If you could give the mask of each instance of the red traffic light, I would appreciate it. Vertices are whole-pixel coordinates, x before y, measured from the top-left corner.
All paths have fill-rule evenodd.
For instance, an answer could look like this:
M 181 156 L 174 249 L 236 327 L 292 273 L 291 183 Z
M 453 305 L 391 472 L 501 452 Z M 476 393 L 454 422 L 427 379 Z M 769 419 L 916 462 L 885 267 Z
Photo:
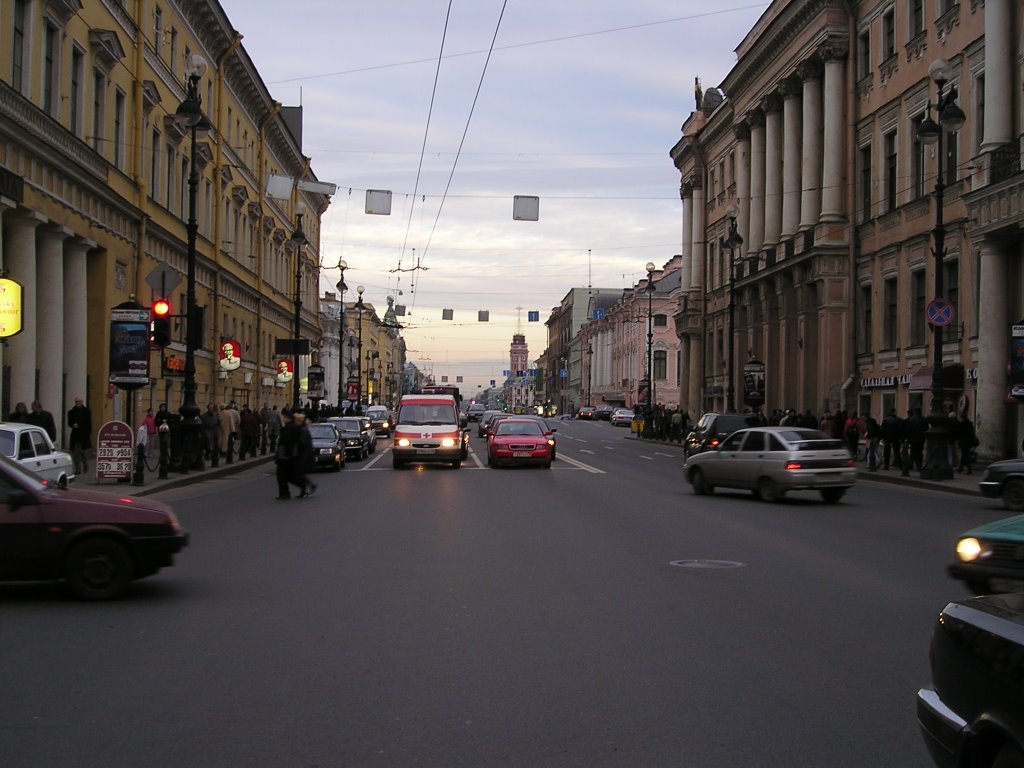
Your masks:
M 171 306 L 169 301 L 164 299 L 156 299 L 152 306 L 152 314 L 156 317 L 165 317 L 169 315 L 171 311 Z

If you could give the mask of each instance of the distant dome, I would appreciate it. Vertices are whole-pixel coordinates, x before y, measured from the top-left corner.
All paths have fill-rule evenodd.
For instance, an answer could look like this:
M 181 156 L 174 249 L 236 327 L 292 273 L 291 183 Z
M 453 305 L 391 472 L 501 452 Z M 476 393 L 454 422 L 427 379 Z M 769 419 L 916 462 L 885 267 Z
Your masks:
M 705 91 L 702 101 L 702 109 L 707 114 L 712 113 L 724 101 L 724 97 L 721 91 L 716 88 L 710 88 Z

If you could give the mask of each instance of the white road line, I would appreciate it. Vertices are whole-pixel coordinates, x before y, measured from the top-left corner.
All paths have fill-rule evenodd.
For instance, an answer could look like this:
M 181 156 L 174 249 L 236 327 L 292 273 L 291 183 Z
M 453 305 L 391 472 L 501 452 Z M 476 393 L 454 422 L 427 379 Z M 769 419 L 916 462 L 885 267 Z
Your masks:
M 567 456 L 561 455 L 558 461 L 565 461 L 576 467 L 593 474 L 606 474 L 606 472 L 597 468 L 574 459 Z
M 659 452 L 656 452 L 655 455 L 671 458 L 677 458 L 676 455 Z
M 580 452 L 592 455 L 594 455 L 594 452 L 588 449 L 581 449 Z
M 653 461 L 654 460 L 652 457 L 644 455 L 640 455 L 640 459 L 641 458 L 645 460 Z

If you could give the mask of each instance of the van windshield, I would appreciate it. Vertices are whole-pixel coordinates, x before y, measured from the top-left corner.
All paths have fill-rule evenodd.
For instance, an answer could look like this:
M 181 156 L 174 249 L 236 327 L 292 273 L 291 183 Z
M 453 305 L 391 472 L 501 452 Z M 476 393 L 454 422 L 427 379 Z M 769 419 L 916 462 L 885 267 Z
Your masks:
M 457 424 L 458 420 L 453 406 L 442 404 L 410 404 L 401 406 L 398 422 L 403 425 L 421 426 L 430 425 L 434 426 L 441 425 L 450 425 Z

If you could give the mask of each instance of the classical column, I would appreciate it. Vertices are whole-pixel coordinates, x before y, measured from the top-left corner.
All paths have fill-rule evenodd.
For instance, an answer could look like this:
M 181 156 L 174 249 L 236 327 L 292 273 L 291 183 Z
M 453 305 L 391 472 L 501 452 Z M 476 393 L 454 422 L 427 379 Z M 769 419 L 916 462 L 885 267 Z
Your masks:
M 38 381 L 39 399 L 44 409 L 50 411 L 57 421 L 63 409 L 62 389 L 64 365 L 64 313 L 65 309 L 64 274 L 64 241 L 73 234 L 71 230 L 61 226 L 49 225 L 38 228 L 37 295 L 38 299 L 37 314 L 38 332 L 36 350 L 36 357 L 39 374 Z
M 679 394 L 679 400 L 680 408 L 691 415 L 695 413 L 695 406 L 691 403 L 689 398 L 690 392 L 689 382 L 690 354 L 690 348 L 691 344 L 690 337 L 684 333 L 680 338 L 680 365 L 679 375 L 680 379 Z
M 790 78 L 782 83 L 780 87 L 783 98 L 783 129 L 784 133 L 783 154 L 783 175 L 782 220 L 781 239 L 788 239 L 795 235 L 799 227 L 801 210 L 802 155 L 801 151 L 802 119 L 802 84 L 798 78 Z
M 690 290 L 703 292 L 704 286 L 705 237 L 703 180 L 698 178 L 691 184 L 692 196 L 692 231 L 690 255 L 691 271 Z
M 23 401 L 28 406 L 36 395 L 36 377 L 37 313 L 36 228 L 47 220 L 43 215 L 32 212 L 25 215 L 14 216 L 9 214 L 5 216 L 4 239 L 5 267 L 9 278 L 19 283 L 23 292 L 23 329 L 21 333 L 8 339 L 8 349 L 5 362 L 11 367 L 10 386 L 10 401 L 12 410 L 16 402 Z
M 682 208 L 681 258 L 680 273 L 680 284 L 684 291 L 688 289 L 691 283 L 692 269 L 693 209 L 693 200 L 692 187 L 684 182 L 680 188 Z
M 751 137 L 750 126 L 744 122 L 734 125 L 734 133 L 736 138 L 735 153 L 737 212 L 736 224 L 738 233 L 743 239 L 744 244 L 749 240 L 751 177 L 750 167 L 751 145 Z
M 822 64 L 816 59 L 811 59 L 801 64 L 798 71 L 803 81 L 801 186 L 802 190 L 799 230 L 811 229 L 817 224 L 821 211 L 822 189 L 822 139 L 823 135 L 821 91 Z
M 752 112 L 749 117 L 750 133 L 750 205 L 749 238 L 747 242 L 747 252 L 751 255 L 757 255 L 764 244 L 765 223 L 765 114 L 759 109 Z
M 844 118 L 845 84 L 845 59 L 848 51 L 842 43 L 831 41 L 819 50 L 824 62 L 824 116 L 823 127 L 824 141 L 823 168 L 822 221 L 836 222 L 844 219 L 843 195 L 844 179 L 844 152 L 846 129 Z
M 65 253 L 63 278 L 64 288 L 63 336 L 64 340 L 64 368 L 66 376 L 66 399 L 64 411 L 68 409 L 77 395 L 85 396 L 87 379 L 88 318 L 87 285 L 87 253 L 97 247 L 94 241 L 76 238 L 65 243 Z
M 1012 36 L 1014 28 L 1010 0 L 987 0 L 984 7 L 985 56 L 984 83 L 984 132 L 980 151 L 985 152 L 1010 143 L 1012 139 L 1012 100 L 1006 96 L 1013 92 L 1012 81 Z
M 703 338 L 699 333 L 689 337 L 689 359 L 687 389 L 687 401 L 690 405 L 689 415 L 692 421 L 696 420 L 704 410 L 702 399 L 702 391 L 704 380 L 704 373 L 702 363 L 704 354 L 703 349 Z
M 979 307 L 978 347 L 978 375 L 976 413 L 976 429 L 979 441 L 978 455 L 988 460 L 1005 458 L 1005 424 L 1007 420 L 1007 408 L 1005 404 L 1009 342 L 1008 292 L 1011 288 L 1007 285 L 1008 261 L 1006 250 L 994 241 L 982 239 L 972 243 L 979 256 L 979 296 L 984 297 Z
M 782 99 L 776 94 L 770 94 L 762 102 L 766 118 L 765 141 L 765 183 L 764 226 L 764 247 L 773 247 L 779 243 L 782 223 L 782 198 L 783 194 L 782 173 Z

